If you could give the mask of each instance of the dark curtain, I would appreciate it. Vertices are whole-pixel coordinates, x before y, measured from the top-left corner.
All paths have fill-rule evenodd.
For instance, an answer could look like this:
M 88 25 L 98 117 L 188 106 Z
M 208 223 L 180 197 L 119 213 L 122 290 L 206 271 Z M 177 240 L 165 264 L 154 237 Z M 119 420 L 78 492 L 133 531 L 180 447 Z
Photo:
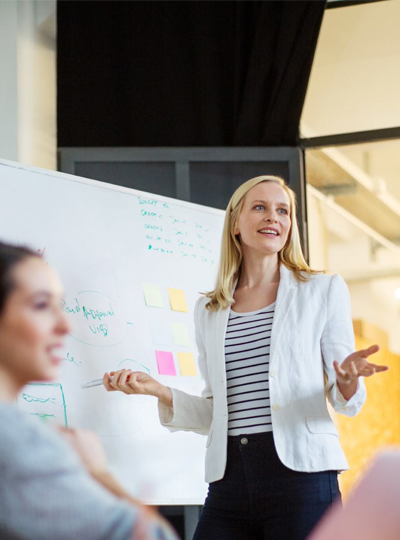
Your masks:
M 58 1 L 58 68 L 58 146 L 292 146 L 296 144 L 300 117 L 325 5 L 325 0 L 297 1 Z

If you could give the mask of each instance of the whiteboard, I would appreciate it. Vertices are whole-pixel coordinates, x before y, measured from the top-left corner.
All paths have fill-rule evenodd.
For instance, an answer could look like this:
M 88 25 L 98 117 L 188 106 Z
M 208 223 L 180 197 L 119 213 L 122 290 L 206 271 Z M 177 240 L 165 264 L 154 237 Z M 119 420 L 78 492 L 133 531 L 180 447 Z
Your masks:
M 147 503 L 159 505 L 203 504 L 206 492 L 204 477 L 205 437 L 189 432 L 170 432 L 159 424 L 156 398 L 146 396 L 127 396 L 121 393 L 107 393 L 102 386 L 82 390 L 81 384 L 103 377 L 103 372 L 123 368 L 146 371 L 162 383 L 199 396 L 204 384 L 198 369 L 193 320 L 193 309 L 200 292 L 213 289 L 217 270 L 224 215 L 222 211 L 113 185 L 0 160 L 0 236 L 2 240 L 28 246 L 43 254 L 45 260 L 58 270 L 65 288 L 64 309 L 73 326 L 62 354 L 63 359 L 60 379 L 50 384 L 36 383 L 26 386 L 18 400 L 21 408 L 39 421 L 92 429 L 101 437 L 107 452 L 111 469 L 127 490 Z

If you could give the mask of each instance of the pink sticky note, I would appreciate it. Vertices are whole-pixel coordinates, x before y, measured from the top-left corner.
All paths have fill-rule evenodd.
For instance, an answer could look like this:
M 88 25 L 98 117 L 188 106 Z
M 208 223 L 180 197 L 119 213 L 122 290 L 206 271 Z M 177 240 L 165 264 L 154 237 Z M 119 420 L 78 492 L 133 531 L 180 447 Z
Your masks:
M 155 350 L 159 374 L 162 375 L 171 375 L 176 376 L 176 370 L 174 362 L 173 355 L 171 352 L 161 351 Z

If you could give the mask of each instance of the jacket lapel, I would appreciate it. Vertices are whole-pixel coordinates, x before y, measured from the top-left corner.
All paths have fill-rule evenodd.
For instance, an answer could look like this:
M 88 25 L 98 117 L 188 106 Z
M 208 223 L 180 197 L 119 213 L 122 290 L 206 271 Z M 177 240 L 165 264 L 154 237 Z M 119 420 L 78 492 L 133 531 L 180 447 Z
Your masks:
M 270 368 L 271 368 L 274 358 L 276 350 L 283 327 L 297 288 L 297 282 L 292 272 L 286 268 L 282 263 L 280 266 L 280 281 L 278 289 L 275 311 L 271 334 L 270 351 Z
M 218 310 L 216 318 L 216 327 L 215 331 L 217 350 L 218 366 L 221 377 L 224 382 L 224 386 L 226 387 L 226 379 L 225 356 L 225 339 L 230 309 L 228 308 L 224 310 Z

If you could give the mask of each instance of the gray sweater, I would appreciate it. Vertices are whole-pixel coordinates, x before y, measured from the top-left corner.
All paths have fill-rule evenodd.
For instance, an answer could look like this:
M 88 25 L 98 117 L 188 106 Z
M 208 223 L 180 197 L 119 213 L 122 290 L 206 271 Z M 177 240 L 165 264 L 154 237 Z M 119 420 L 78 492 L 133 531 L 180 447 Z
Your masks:
M 13 538 L 35 540 L 130 540 L 134 538 L 134 531 L 138 513 L 134 506 L 113 496 L 90 477 L 79 460 L 78 456 L 58 434 L 44 425 L 37 424 L 12 405 L 0 403 L 0 539 L 4 540 Z M 151 538 L 165 538 L 160 530 Z

